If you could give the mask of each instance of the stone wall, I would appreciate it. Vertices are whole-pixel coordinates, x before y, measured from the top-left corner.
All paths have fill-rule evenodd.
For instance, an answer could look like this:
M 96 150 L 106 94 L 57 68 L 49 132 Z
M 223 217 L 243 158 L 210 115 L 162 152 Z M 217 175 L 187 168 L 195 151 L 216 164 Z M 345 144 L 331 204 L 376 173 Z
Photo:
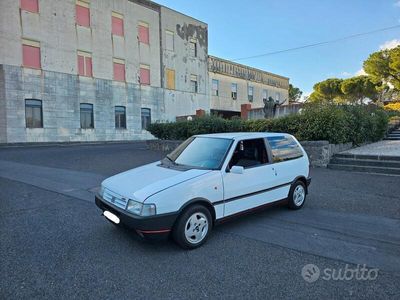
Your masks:
M 307 153 L 312 167 L 326 167 L 333 155 L 335 154 L 352 148 L 352 143 L 338 144 L 331 144 L 327 141 L 302 141 L 301 144 Z M 148 147 L 152 150 L 159 151 L 170 152 L 174 150 L 182 141 L 176 140 L 148 140 L 147 143 Z

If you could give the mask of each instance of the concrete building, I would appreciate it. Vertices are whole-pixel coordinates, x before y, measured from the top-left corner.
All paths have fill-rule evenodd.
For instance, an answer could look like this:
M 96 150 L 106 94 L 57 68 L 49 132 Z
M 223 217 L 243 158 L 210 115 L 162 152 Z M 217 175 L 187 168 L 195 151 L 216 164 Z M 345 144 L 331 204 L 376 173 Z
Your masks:
M 289 104 L 288 96 L 289 82 L 289 78 L 274 74 L 213 56 L 209 56 L 208 63 L 210 86 L 211 104 L 210 108 L 212 113 L 216 113 L 225 117 L 240 116 L 243 109 L 249 110 L 250 108 L 258 109 L 264 107 L 264 99 L 271 97 L 282 105 Z
M 1 28 L 0 40 L 0 143 L 121 140 L 146 138 L 150 135 L 144 130 L 148 122 L 158 120 L 175 120 L 176 115 L 190 114 L 197 109 L 209 110 L 207 63 L 208 51 L 207 24 L 151 2 L 140 0 L 1 0 L 0 5 Z
M 161 121 L 173 121 L 180 116 L 193 115 L 196 111 L 240 111 L 240 103 L 250 103 L 247 93 L 247 87 L 254 87 L 252 105 L 262 105 L 261 92 L 267 86 L 270 93 L 280 93 L 280 99 L 287 99 L 287 78 L 256 70 L 208 56 L 208 29 L 207 24 L 163 6 L 147 0 L 1 0 L 0 8 L 0 143 L 96 141 L 128 140 L 149 138 L 150 134 L 145 129 L 150 122 Z M 237 82 L 237 100 L 231 100 L 231 83 Z M 219 80 L 218 95 L 211 96 L 213 80 Z M 236 71 L 229 71 L 219 65 L 232 65 Z M 246 74 L 240 75 L 239 67 L 247 69 Z

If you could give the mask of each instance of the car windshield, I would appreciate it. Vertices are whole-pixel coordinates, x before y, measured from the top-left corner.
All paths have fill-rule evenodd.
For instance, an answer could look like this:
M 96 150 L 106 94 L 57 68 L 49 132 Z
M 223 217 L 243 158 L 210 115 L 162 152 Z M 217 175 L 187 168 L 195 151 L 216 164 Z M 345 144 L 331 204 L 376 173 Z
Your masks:
M 190 167 L 209 169 L 220 169 L 227 152 L 233 140 L 228 139 L 203 137 L 191 137 L 179 146 L 167 156 L 169 160 L 178 165 L 182 165 Z

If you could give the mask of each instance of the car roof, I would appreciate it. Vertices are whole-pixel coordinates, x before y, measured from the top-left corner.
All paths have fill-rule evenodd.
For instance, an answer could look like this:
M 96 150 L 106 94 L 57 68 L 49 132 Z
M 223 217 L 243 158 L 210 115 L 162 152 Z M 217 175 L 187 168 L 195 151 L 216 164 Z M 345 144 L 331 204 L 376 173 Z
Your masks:
M 279 136 L 286 136 L 290 135 L 286 133 L 266 132 L 230 132 L 226 133 L 220 133 L 208 134 L 194 135 L 197 137 L 204 137 L 217 138 L 232 139 L 236 139 L 257 138 L 261 138 Z

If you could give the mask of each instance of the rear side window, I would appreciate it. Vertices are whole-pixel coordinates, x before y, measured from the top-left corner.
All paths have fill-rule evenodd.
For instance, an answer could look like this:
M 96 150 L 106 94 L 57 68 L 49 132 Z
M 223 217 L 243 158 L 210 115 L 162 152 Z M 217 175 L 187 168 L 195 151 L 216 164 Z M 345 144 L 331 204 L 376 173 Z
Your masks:
M 273 162 L 280 162 L 298 158 L 303 156 L 303 152 L 298 144 L 292 137 L 280 136 L 276 136 L 272 137 L 268 137 L 267 140 L 272 150 Z

